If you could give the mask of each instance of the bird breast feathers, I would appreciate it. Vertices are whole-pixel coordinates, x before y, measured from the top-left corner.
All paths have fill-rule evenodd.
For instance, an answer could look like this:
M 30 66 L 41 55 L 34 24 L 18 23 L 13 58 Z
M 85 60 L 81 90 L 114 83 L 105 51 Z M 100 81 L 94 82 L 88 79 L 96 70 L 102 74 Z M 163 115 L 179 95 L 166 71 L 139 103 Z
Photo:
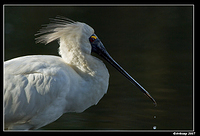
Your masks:
M 59 93 L 58 89 L 59 90 L 66 85 L 69 79 L 68 80 L 67 70 L 63 70 L 62 68 L 63 63 L 59 63 L 60 57 L 51 56 L 24 56 L 26 57 L 21 57 L 16 59 L 5 62 L 5 76 L 6 80 L 5 84 L 12 86 L 11 84 L 16 84 L 20 81 L 18 80 L 23 80 L 21 85 L 20 86 L 22 89 L 23 87 L 26 92 L 27 96 L 27 100 L 29 101 L 30 95 L 34 92 L 31 90 L 35 90 L 38 94 L 42 95 L 46 94 L 50 92 L 54 94 L 51 94 L 57 96 L 53 93 Z M 14 88 L 9 88 L 12 90 L 18 89 L 16 87 Z M 47 61 L 44 59 L 48 59 L 52 61 Z M 69 69 L 71 68 L 69 67 L 65 67 Z M 12 68 L 15 67 L 15 69 Z M 8 81 L 11 80 L 13 81 Z M 33 92 L 28 92 L 31 91 Z

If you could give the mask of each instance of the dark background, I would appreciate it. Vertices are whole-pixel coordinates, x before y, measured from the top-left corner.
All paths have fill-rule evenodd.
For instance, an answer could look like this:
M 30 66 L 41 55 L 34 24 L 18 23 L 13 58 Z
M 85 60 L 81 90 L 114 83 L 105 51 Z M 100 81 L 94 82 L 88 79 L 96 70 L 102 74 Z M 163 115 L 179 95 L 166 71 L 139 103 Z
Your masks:
M 152 130 L 155 125 L 157 130 L 189 130 L 193 129 L 193 43 L 193 6 L 7 6 L 4 6 L 4 60 L 8 60 L 20 56 L 38 54 L 58 55 L 58 46 L 57 41 L 51 43 L 47 45 L 35 43 L 34 36 L 41 27 L 41 25 L 49 23 L 49 18 L 53 18 L 59 15 L 69 18 L 75 21 L 84 22 L 93 27 L 98 37 L 100 38 L 110 55 L 152 95 L 158 103 L 158 107 L 154 107 L 151 101 L 117 71 L 106 62 L 104 61 L 110 73 L 109 89 L 107 93 L 97 105 L 91 107 L 82 113 L 69 113 L 65 114 L 56 121 L 40 129 L 42 130 L 69 129 L 69 130 L 80 129 L 92 129 L 143 130 Z

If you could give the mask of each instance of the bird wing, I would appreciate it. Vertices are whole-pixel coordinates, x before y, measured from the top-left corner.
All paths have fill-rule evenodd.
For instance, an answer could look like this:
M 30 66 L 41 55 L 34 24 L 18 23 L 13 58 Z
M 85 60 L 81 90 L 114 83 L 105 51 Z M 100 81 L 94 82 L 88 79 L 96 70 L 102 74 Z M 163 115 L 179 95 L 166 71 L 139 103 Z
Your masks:
M 45 109 L 46 111 L 54 101 L 59 98 L 59 99 L 64 101 L 64 97 L 67 93 L 69 89 L 69 76 L 68 72 L 70 71 L 70 67 L 65 64 L 60 57 L 52 56 L 36 55 L 38 56 L 29 56 L 21 57 L 4 62 L 4 106 L 5 122 L 10 123 L 19 121 L 21 122 L 25 122 L 36 116 L 38 113 L 42 113 Z M 56 113 L 62 115 L 64 107 L 60 103 L 60 109 L 59 109 L 61 113 Z M 59 108 L 58 106 L 54 108 Z

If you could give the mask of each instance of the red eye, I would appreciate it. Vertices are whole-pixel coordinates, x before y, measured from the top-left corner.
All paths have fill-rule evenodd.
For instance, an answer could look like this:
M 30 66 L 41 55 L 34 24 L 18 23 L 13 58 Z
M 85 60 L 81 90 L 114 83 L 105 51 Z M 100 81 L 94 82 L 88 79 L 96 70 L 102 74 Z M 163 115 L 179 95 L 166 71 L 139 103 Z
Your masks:
M 97 38 L 94 34 L 89 38 L 90 43 L 94 42 Z
M 90 37 L 89 40 L 91 43 L 94 42 L 95 39 Z

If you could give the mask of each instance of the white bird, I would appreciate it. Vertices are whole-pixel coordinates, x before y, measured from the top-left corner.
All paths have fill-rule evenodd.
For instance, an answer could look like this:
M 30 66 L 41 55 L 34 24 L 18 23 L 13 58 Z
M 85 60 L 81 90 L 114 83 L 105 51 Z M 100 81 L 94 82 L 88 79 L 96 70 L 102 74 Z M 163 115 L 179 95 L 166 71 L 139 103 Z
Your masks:
M 89 107 L 98 103 L 99 101 L 107 91 L 109 82 L 109 74 L 107 69 L 103 62 L 97 58 L 91 55 L 91 52 L 95 52 L 106 60 L 128 79 L 132 83 L 137 87 L 156 104 L 156 102 L 145 89 L 130 76 L 120 65 L 116 63 L 108 53 L 99 38 L 94 34 L 94 30 L 87 24 L 70 20 L 65 18 L 58 17 L 52 20 L 54 21 L 39 31 L 40 37 L 36 38 L 36 41 L 47 44 L 55 40 L 59 40 L 60 47 L 59 48 L 59 53 L 62 57 L 46 55 L 37 55 L 20 57 L 9 60 L 4 63 L 4 128 L 14 130 L 24 130 L 37 129 L 50 123 L 56 120 L 65 113 L 70 112 L 82 112 Z

